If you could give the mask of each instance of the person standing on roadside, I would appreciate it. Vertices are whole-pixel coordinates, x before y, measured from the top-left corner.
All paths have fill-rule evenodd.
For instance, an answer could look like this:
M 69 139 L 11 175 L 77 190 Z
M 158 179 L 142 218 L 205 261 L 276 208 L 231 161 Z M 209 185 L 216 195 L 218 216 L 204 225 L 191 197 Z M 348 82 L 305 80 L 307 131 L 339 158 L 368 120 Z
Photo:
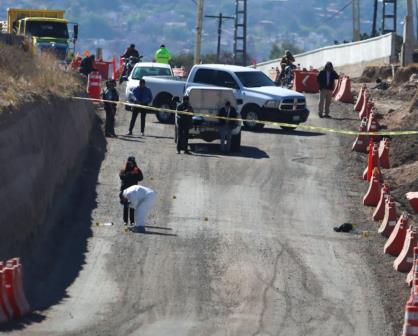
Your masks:
M 176 114 L 177 124 L 178 128 L 177 148 L 177 152 L 179 155 L 182 149 L 186 154 L 192 154 L 188 149 L 189 130 L 192 126 L 192 115 L 188 114 Z M 177 111 L 188 112 L 193 113 L 193 109 L 190 104 L 188 96 L 184 96 L 182 104 L 177 107 Z
M 234 125 L 234 120 L 227 120 L 230 118 L 237 118 L 237 112 L 235 108 L 234 108 L 229 101 L 226 101 L 224 107 L 221 108 L 218 113 L 218 116 L 222 118 L 219 119 L 220 129 L 220 147 L 222 152 L 230 152 L 232 136 L 232 129 Z M 225 144 L 226 141 L 226 146 Z
M 135 215 L 135 225 L 132 229 L 132 231 L 145 233 L 145 220 L 148 213 L 155 201 L 156 193 L 150 188 L 144 186 L 138 185 L 133 185 L 123 191 L 122 196 L 123 200 L 129 203 L 129 208 L 134 209 Z
M 105 126 L 105 137 L 117 137 L 115 133 L 114 127 L 115 121 L 115 116 L 117 108 L 117 103 L 104 102 L 104 107 L 106 115 Z M 115 101 L 115 102 L 119 101 L 119 97 L 118 93 L 116 89 L 116 80 L 107 80 L 106 83 L 106 87 L 102 93 L 102 99 L 108 101 Z
M 151 92 L 149 88 L 147 88 L 145 84 L 146 84 L 144 79 L 141 79 L 138 87 L 134 88 L 129 95 L 129 99 L 134 103 L 147 106 L 152 102 L 153 97 Z M 141 135 L 144 136 L 146 117 L 147 110 L 143 108 L 133 107 L 132 110 L 132 115 L 130 123 L 128 135 L 132 135 L 132 133 L 139 111 L 141 112 Z
M 119 176 L 121 181 L 120 193 L 119 195 L 121 202 L 123 206 L 123 219 L 124 225 L 127 225 L 129 219 L 131 225 L 134 225 L 135 221 L 134 210 L 135 209 L 129 208 L 129 205 L 123 197 L 123 191 L 132 186 L 143 180 L 143 174 L 141 170 L 137 165 L 135 157 L 131 156 L 128 158 L 124 168 L 120 172 Z M 129 218 L 128 217 L 128 210 L 129 212 Z
M 331 62 L 327 62 L 323 70 L 320 71 L 318 75 L 317 80 L 319 86 L 320 92 L 319 104 L 318 109 L 318 114 L 320 118 L 330 118 L 330 108 L 333 90 L 335 85 L 335 81 L 339 78 L 338 74 L 335 71 Z
M 168 64 L 171 59 L 171 55 L 167 48 L 166 48 L 164 44 L 162 44 L 155 54 L 155 59 L 157 63 L 161 63 Z

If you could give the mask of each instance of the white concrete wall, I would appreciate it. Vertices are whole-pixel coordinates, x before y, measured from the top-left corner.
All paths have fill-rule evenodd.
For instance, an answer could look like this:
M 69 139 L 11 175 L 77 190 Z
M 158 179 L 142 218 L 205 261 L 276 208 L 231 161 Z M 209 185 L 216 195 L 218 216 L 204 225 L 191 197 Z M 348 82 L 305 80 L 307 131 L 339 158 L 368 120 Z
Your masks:
M 295 55 L 296 60 L 295 64 L 299 64 L 303 67 L 308 68 L 311 66 L 317 69 L 321 69 L 327 61 L 331 61 L 336 69 L 341 71 L 344 68 L 351 69 L 351 75 L 359 72 L 356 64 L 362 68 L 369 64 L 377 65 L 378 64 L 389 64 L 395 55 L 395 35 L 392 33 L 391 33 L 366 40 L 350 43 L 330 46 Z M 277 59 L 257 64 L 257 68 L 261 70 L 267 74 L 273 68 L 280 66 L 280 59 Z

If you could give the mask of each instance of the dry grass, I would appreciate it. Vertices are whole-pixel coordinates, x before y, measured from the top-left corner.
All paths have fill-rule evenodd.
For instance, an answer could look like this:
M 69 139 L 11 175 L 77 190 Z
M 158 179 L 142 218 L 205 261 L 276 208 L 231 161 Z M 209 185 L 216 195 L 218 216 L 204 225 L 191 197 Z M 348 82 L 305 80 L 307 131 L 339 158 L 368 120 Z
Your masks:
M 7 45 L 0 43 L 0 80 L 0 111 L 6 107 L 18 105 L 19 103 L 33 99 L 35 97 L 41 97 L 51 95 L 67 97 L 82 90 L 82 82 L 78 75 L 66 70 L 56 62 L 52 56 L 34 56 L 16 47 Z

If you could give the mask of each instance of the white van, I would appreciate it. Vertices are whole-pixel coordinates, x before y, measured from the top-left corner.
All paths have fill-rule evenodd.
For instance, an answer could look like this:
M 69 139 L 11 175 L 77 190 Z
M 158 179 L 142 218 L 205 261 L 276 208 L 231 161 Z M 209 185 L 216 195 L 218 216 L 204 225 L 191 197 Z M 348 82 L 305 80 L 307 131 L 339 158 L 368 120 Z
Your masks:
M 208 142 L 211 142 L 220 138 L 220 123 L 218 118 L 216 118 L 220 109 L 225 105 L 228 100 L 237 111 L 237 119 L 242 119 L 238 111 L 236 99 L 233 90 L 228 88 L 193 86 L 186 88 L 185 95 L 189 97 L 189 102 L 193 109 L 195 115 L 193 118 L 193 126 L 189 133 L 189 139 L 198 138 Z M 240 150 L 241 142 L 241 130 L 242 122 L 237 120 L 234 124 L 232 131 L 231 150 L 232 152 L 236 152 Z M 175 141 L 177 142 L 178 127 L 177 122 L 177 115 L 176 113 L 175 124 Z

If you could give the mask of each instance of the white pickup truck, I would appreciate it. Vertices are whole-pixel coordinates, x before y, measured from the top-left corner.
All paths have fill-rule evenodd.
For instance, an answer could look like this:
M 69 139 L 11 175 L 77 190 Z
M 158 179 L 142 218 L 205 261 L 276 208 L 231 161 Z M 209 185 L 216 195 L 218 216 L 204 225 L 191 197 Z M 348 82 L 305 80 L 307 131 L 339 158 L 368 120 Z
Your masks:
M 209 64 L 201 64 L 193 66 L 186 81 L 175 78 L 144 77 L 147 85 L 150 89 L 154 98 L 152 105 L 156 107 L 173 108 L 173 98 L 182 97 L 186 89 L 191 86 L 214 86 L 232 88 L 238 105 L 238 110 L 244 120 L 244 124 L 248 130 L 259 130 L 265 125 L 256 121 L 267 121 L 282 122 L 297 125 L 307 120 L 309 113 L 304 95 L 295 91 L 275 86 L 274 82 L 261 71 L 250 68 L 231 65 Z M 174 114 L 163 112 L 157 112 L 157 119 L 163 123 L 174 123 Z

